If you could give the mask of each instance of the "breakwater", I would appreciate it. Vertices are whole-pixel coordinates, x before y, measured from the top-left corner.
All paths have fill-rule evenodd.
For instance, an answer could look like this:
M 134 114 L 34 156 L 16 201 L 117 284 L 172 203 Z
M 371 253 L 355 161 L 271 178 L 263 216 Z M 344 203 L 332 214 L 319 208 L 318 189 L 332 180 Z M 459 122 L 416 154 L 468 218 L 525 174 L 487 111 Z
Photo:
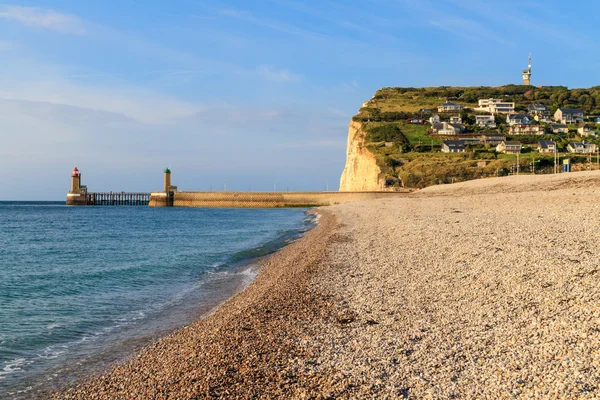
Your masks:
M 178 192 L 154 192 L 150 194 L 149 206 L 159 207 L 163 206 L 186 207 L 242 208 L 268 208 L 328 206 L 356 201 L 398 197 L 406 195 L 410 191 L 396 192 L 188 192 L 184 191 Z

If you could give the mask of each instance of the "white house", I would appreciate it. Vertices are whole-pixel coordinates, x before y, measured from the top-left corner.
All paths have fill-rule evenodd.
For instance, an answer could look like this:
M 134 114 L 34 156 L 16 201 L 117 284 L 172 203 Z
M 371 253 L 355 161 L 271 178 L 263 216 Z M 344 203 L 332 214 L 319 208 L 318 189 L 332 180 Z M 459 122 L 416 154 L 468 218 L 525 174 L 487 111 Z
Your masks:
M 541 153 L 554 153 L 557 149 L 556 142 L 555 142 L 551 140 L 540 140 L 538 143 L 538 151 Z
M 584 114 L 581 109 L 567 108 L 559 108 L 554 115 L 554 120 L 563 124 L 576 124 L 582 122 L 584 118 Z
M 568 133 L 568 126 L 564 124 L 551 124 L 550 127 L 551 131 L 556 134 L 563 133 Z
M 508 135 L 543 135 L 545 131 L 544 127 L 540 125 L 534 125 L 521 124 L 517 125 L 513 125 L 509 126 L 508 131 Z
M 494 115 L 477 115 L 475 116 L 476 124 L 479 126 L 485 128 L 495 128 L 496 126 Z
M 440 135 L 458 135 L 464 130 L 464 126 L 461 124 L 451 124 L 447 122 L 443 122 L 439 124 L 432 125 L 433 133 Z
M 532 120 L 532 117 L 525 114 L 508 114 L 506 122 L 510 125 L 527 125 L 531 124 Z
M 438 112 L 460 112 L 462 108 L 461 106 L 455 103 L 451 102 L 445 102 L 445 103 L 439 106 L 438 107 Z
M 429 118 L 429 121 L 431 125 L 442 122 L 441 121 L 439 115 L 435 114 Z
M 568 144 L 567 149 L 570 153 L 587 154 L 592 153 L 596 153 L 597 151 L 597 147 L 596 145 L 592 143 L 580 142 L 572 142 Z
M 542 104 L 536 103 L 538 104 L 530 104 L 528 107 L 528 113 L 534 117 L 541 117 L 548 116 L 550 115 L 550 111 L 548 107 L 543 104 Z
M 446 153 L 461 152 L 465 152 L 465 146 L 462 140 L 447 140 L 442 142 L 442 147 L 441 151 Z
M 504 113 L 509 114 L 514 112 L 515 102 L 507 102 L 502 100 L 496 99 L 481 99 L 477 102 L 479 103 L 479 107 L 475 108 L 475 111 L 479 111 L 493 113 L 491 114 Z
M 520 153 L 522 148 L 522 144 L 520 142 L 516 141 L 504 141 L 497 145 L 496 150 L 497 151 L 502 153 L 511 154 L 516 154 Z
M 580 136 L 583 137 L 593 136 L 594 138 L 596 135 L 596 133 L 589 124 L 585 124 L 584 125 L 578 128 L 577 131 Z
M 452 124 L 462 124 L 462 118 L 459 116 L 452 116 L 449 118 L 449 122 Z

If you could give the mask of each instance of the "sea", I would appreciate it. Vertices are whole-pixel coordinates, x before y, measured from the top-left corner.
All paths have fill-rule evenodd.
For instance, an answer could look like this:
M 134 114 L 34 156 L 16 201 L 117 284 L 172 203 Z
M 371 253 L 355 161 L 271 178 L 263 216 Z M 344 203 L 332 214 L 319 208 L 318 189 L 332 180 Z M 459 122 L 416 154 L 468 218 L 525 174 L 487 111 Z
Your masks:
M 304 209 L 247 209 L 157 208 L 138 206 L 102 206 L 68 207 L 62 202 L 0 202 L 0 399 L 44 398 L 47 393 L 107 368 L 111 363 L 123 361 L 157 338 L 212 312 L 217 306 L 246 287 L 256 277 L 258 260 L 297 239 L 315 224 L 314 217 Z

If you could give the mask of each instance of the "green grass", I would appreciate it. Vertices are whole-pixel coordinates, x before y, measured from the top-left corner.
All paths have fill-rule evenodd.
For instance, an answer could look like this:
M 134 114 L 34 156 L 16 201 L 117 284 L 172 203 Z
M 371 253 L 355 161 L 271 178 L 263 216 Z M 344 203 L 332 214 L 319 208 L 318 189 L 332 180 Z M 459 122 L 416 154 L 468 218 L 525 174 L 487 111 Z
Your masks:
M 363 128 L 367 133 L 367 148 L 373 153 L 382 172 L 381 176 L 393 185 L 403 184 L 407 187 L 423 187 L 433 184 L 465 180 L 494 175 L 497 170 L 505 171 L 516 163 L 516 155 L 494 154 L 494 146 L 488 146 L 489 150 L 477 149 L 468 149 L 467 153 L 443 153 L 439 152 L 442 139 L 429 137 L 428 132 L 430 125 L 416 125 L 405 123 L 406 119 L 416 117 L 426 119 L 437 112 L 437 106 L 449 100 L 472 110 L 465 110 L 462 116 L 468 129 L 478 131 L 473 125 L 473 110 L 477 105 L 477 99 L 496 98 L 515 102 L 516 108 L 523 109 L 532 103 L 540 102 L 550 107 L 552 113 L 559 107 L 575 107 L 583 109 L 586 115 L 600 114 L 600 86 L 587 89 L 577 89 L 569 90 L 565 87 L 538 87 L 518 85 L 507 85 L 498 87 L 442 87 L 420 88 L 383 88 L 377 91 L 371 101 L 352 119 L 363 123 Z M 553 155 L 546 156 L 532 151 L 520 155 L 520 163 L 525 166 L 535 159 L 537 165 L 546 166 L 553 162 Z M 551 138 L 557 140 L 560 146 L 566 146 L 566 139 L 547 135 L 540 137 L 514 137 L 525 143 L 535 144 L 538 140 Z M 488 164 L 484 167 L 476 165 L 480 160 L 486 160 Z M 421 113 L 420 109 L 429 109 L 432 113 Z M 385 147 L 385 142 L 393 142 L 392 147 Z M 578 157 L 569 156 L 576 162 L 580 162 Z

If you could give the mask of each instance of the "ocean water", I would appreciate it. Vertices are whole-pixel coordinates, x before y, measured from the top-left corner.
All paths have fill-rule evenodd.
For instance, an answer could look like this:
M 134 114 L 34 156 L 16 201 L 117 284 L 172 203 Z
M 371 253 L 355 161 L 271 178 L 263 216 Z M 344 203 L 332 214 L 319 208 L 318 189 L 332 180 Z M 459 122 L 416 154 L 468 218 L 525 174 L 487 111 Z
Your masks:
M 304 209 L 219 209 L 120 207 L 68 207 L 60 203 L 0 202 L 0 399 L 40 398 L 48 390 L 55 389 L 126 357 L 150 341 L 211 311 L 219 304 L 246 286 L 256 276 L 256 258 L 270 253 L 301 236 L 314 222 Z

